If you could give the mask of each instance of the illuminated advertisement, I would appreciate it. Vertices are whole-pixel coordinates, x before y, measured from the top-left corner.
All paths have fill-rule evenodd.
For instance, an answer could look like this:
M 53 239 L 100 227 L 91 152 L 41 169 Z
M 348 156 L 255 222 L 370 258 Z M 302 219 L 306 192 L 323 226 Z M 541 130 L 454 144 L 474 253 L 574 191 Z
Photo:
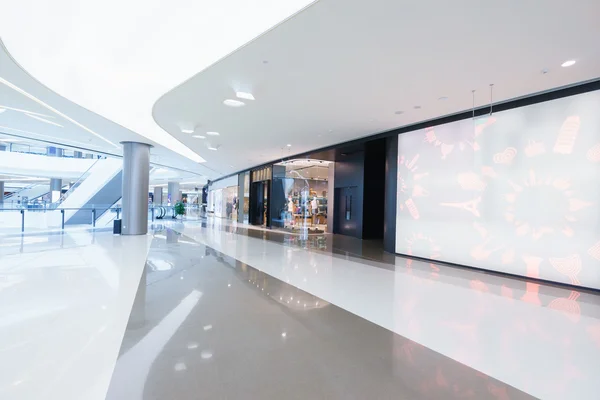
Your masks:
M 596 91 L 496 113 L 474 119 L 464 120 L 399 135 L 397 220 L 396 225 L 396 252 L 425 258 L 592 288 L 600 289 L 600 212 L 600 92 Z

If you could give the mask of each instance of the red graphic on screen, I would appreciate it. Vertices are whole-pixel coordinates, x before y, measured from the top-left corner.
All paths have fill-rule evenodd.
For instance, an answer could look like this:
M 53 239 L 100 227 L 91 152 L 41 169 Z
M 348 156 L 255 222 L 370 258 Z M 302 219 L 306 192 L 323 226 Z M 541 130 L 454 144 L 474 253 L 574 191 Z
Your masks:
M 434 236 L 442 249 L 452 247 L 445 261 L 491 269 L 527 276 L 581 285 L 581 281 L 597 286 L 597 273 L 592 270 L 600 262 L 599 194 L 593 182 L 600 182 L 600 170 L 596 167 L 600 161 L 600 116 L 597 112 L 600 102 L 600 91 L 497 113 L 494 117 L 459 121 L 399 135 L 399 153 L 408 155 L 399 159 L 399 184 L 397 237 L 402 238 L 417 230 L 427 237 Z M 531 283 L 523 300 L 541 305 L 538 283 Z M 414 247 L 411 252 L 416 256 L 427 257 L 426 246 Z M 418 173 L 427 178 L 418 183 L 413 176 Z M 400 252 L 405 253 L 401 239 L 397 244 Z M 554 304 L 569 304 L 562 300 Z
M 477 151 L 481 148 L 475 139 L 484 132 L 486 128 L 492 125 L 496 122 L 496 118 L 492 117 L 483 117 L 474 122 L 472 130 L 465 131 L 459 136 L 453 131 L 446 131 L 442 128 L 436 127 L 425 128 L 425 142 L 430 144 L 439 149 L 441 154 L 441 159 L 444 160 L 457 149 L 461 152 L 470 149 Z M 465 122 L 469 124 L 472 122 Z
M 572 284 L 576 285 L 580 285 L 581 283 L 577 277 L 577 275 L 581 272 L 582 264 L 580 256 L 576 254 L 571 255 L 571 256 L 563 258 L 550 258 L 549 260 L 551 264 L 556 270 L 570 278 Z
M 600 241 L 593 246 L 589 249 L 587 253 L 592 257 L 600 261 Z
M 402 154 L 399 159 L 398 188 L 398 206 L 400 211 L 407 210 L 414 220 L 418 220 L 420 215 L 418 207 L 415 201 L 416 198 L 428 196 L 428 191 L 419 182 L 429 174 L 425 173 L 417 173 L 419 156 L 418 154 L 410 159 L 407 158 Z
M 529 142 L 524 151 L 526 156 L 529 157 L 534 157 L 545 153 L 546 151 L 545 146 L 543 142 L 537 142 L 533 140 L 529 140 Z
M 586 154 L 587 159 L 592 162 L 600 162 L 600 144 L 597 144 L 590 149 L 589 149 L 587 153 Z
M 500 153 L 496 153 L 493 157 L 493 162 L 497 164 L 511 164 L 517 154 L 517 150 L 513 147 L 509 147 L 504 150 L 504 151 Z
M 475 216 L 479 218 L 480 214 L 478 210 L 478 206 L 481 201 L 481 197 L 478 197 L 464 202 L 456 203 L 440 203 L 441 206 L 457 208 L 471 213 Z
M 514 191 L 506 194 L 505 199 L 509 204 L 505 216 L 506 220 L 515 226 L 517 236 L 530 235 L 536 241 L 546 234 L 555 233 L 554 221 L 562 220 L 563 226 L 561 232 L 566 236 L 573 236 L 573 230 L 568 222 L 578 221 L 574 213 L 592 204 L 575 198 L 569 181 L 558 178 L 539 178 L 534 170 L 530 170 L 528 178 L 520 185 L 511 182 Z
M 579 116 L 569 116 L 564 122 L 560 130 L 553 149 L 554 153 L 565 154 L 571 154 L 573 150 L 574 145 L 579 132 L 580 124 L 580 120 Z
M 427 258 L 433 260 L 439 259 L 441 252 L 441 247 L 435 243 L 433 239 L 421 233 L 416 233 L 407 239 L 406 238 L 407 248 L 407 255 L 413 255 L 413 249 L 416 248 L 422 249 L 426 249 Z M 437 277 L 440 270 L 438 266 L 431 262 L 429 265 L 432 271 L 432 275 Z M 412 264 L 412 259 L 407 259 L 406 265 L 410 268 Z

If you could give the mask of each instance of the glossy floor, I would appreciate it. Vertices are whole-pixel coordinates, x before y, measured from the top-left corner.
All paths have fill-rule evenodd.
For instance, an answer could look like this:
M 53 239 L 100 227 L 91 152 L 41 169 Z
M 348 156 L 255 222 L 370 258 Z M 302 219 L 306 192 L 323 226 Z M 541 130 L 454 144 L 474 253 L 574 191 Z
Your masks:
M 462 269 L 444 267 L 385 254 L 373 243 L 361 243 L 329 235 L 306 239 L 216 223 L 187 222 L 158 226 L 151 236 L 122 237 L 103 232 L 7 238 L 0 241 L 0 399 L 128 399 L 369 398 L 420 399 L 471 398 L 475 399 L 564 398 L 595 399 L 600 387 L 600 297 L 590 293 L 549 286 Z

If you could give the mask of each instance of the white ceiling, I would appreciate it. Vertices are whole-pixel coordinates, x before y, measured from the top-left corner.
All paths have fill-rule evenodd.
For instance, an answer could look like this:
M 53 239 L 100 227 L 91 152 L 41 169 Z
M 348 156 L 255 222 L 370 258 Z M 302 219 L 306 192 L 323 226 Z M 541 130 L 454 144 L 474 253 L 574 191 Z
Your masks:
M 321 0 L 173 89 L 155 103 L 153 114 L 158 124 L 207 160 L 206 164 L 222 175 L 287 156 L 470 109 L 472 105 L 472 90 L 476 90 L 476 106 L 490 102 L 490 84 L 494 84 L 494 102 L 502 101 L 598 78 L 600 74 L 600 0 L 547 1 L 517 0 L 494 2 L 475 0 L 424 0 L 412 2 L 383 0 Z M 254 93 L 255 100 L 240 108 L 225 107 L 222 100 L 234 97 L 238 90 Z M 218 130 L 221 136 L 196 139 L 180 131 L 180 127 L 196 127 L 196 135 Z M 561 69 L 561 64 L 571 58 L 578 62 L 573 66 Z M 219 147 L 218 151 L 207 150 L 207 142 Z M 203 51 L 196 46 L 189 51 Z
M 152 107 L 158 97 L 185 79 L 214 62 L 307 5 L 313 0 L 221 0 L 217 2 L 206 0 L 105 0 L 100 2 L 72 0 L 38 0 L 14 1 L 2 0 L 0 8 L 0 36 L 10 53 L 25 70 L 49 88 L 79 105 L 115 122 L 110 126 L 96 127 L 106 135 L 129 136 L 135 132 L 143 137 L 195 162 L 202 161 L 202 157 L 158 127 L 152 117 Z M 208 176 L 219 175 L 208 166 L 193 164 L 187 166 Z M 86 119 L 76 110 L 66 113 L 79 120 Z
M 213 173 L 210 169 L 181 156 L 177 153 L 86 109 L 55 93 L 32 77 L 14 60 L 0 41 L 0 108 L 5 109 L 0 114 L 0 132 L 11 136 L 14 143 L 36 143 L 41 146 L 61 145 L 72 149 L 121 156 L 122 150 L 121 141 L 132 141 L 145 142 L 153 145 L 151 152 L 151 162 L 167 165 L 197 174 L 207 171 Z M 6 143 L 8 136 L 2 134 L 2 142 Z

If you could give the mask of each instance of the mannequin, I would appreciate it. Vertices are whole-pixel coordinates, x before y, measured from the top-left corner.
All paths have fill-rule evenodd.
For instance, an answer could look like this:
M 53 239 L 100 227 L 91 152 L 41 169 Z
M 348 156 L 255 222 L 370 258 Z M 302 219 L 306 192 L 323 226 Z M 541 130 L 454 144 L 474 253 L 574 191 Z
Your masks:
M 311 202 L 312 215 L 313 225 L 317 222 L 318 204 L 317 199 L 315 196 Z

